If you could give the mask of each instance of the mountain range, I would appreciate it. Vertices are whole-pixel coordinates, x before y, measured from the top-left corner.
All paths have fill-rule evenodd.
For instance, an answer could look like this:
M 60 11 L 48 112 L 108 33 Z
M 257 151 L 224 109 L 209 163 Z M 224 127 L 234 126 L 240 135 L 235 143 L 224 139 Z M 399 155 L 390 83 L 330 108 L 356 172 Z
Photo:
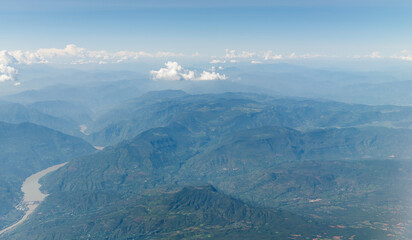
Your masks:
M 157 91 L 130 99 L 91 119 L 84 139 L 98 146 L 106 146 L 104 150 L 89 154 L 80 154 L 59 170 L 48 175 L 41 180 L 43 187 L 50 195 L 25 224 L 4 235 L 5 239 L 19 239 L 34 236 L 38 239 L 171 239 L 230 239 L 241 238 L 283 239 L 287 238 L 304 239 L 340 237 L 344 239 L 406 239 L 412 228 L 408 224 L 411 192 L 412 152 L 409 146 L 412 141 L 412 131 L 408 127 L 411 120 L 412 109 L 408 107 L 358 105 L 300 98 L 282 98 L 259 94 L 239 93 L 207 94 L 192 95 L 181 91 Z M 45 104 L 40 110 L 45 112 L 49 105 Z

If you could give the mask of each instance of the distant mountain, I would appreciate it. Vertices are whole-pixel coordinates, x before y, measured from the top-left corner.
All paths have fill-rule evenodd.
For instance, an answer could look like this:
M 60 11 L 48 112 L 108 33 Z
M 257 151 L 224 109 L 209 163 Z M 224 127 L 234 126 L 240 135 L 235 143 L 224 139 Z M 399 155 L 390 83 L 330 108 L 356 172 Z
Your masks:
M 94 153 L 95 149 L 85 141 L 50 129 L 45 127 L 29 123 L 24 123 L 17 125 L 0 122 L 0 164 L 1 162 L 0 174 L 1 178 L 0 183 L 0 226 L 2 227 L 11 222 L 15 221 L 16 218 L 20 213 L 13 207 L 20 202 L 22 195 L 20 188 L 25 178 L 36 172 L 79 156 Z
M 43 213 L 36 215 L 14 233 L 4 239 L 22 239 L 26 238 L 45 239 L 191 239 L 287 239 L 330 238 L 337 236 L 348 238 L 352 236 L 362 238 L 379 236 L 382 232 L 375 230 L 346 228 L 346 229 L 335 228 L 306 219 L 286 211 L 274 210 L 254 207 L 221 193 L 211 186 L 202 187 L 186 187 L 175 193 L 163 193 L 144 197 L 122 200 L 100 209 L 91 206 L 87 208 L 89 215 L 83 215 L 81 210 L 75 205 L 64 211 L 69 211 L 70 215 L 65 214 L 52 202 L 41 206 L 39 210 Z M 90 196 L 84 195 L 67 196 L 66 203 L 76 198 L 87 202 L 94 201 Z M 60 212 L 61 217 L 56 218 L 51 212 Z M 63 200 L 63 195 L 53 197 L 59 197 Z M 65 227 L 70 225 L 70 230 Z
M 197 83 L 174 83 L 182 87 L 176 87 L 172 90 L 152 92 L 147 92 L 154 89 L 161 90 L 167 88 L 158 82 L 140 79 L 108 82 L 90 82 L 82 86 L 58 85 L 36 90 L 27 91 L 4 98 L 24 104 L 33 109 L 69 122 L 60 126 L 47 125 L 42 123 L 36 122 L 70 134 L 84 137 L 95 145 L 102 146 L 112 145 L 133 137 L 142 132 L 151 128 L 165 126 L 174 121 L 188 119 L 187 114 L 193 115 L 191 121 L 209 121 L 224 114 L 236 123 L 245 127 L 274 126 L 290 127 L 300 129 L 359 126 L 364 125 L 412 128 L 412 107 L 354 105 L 322 100 L 314 100 L 292 97 L 271 97 L 267 95 L 244 93 L 249 88 L 232 88 L 240 93 L 223 93 L 222 89 L 214 94 L 189 95 L 178 89 L 195 88 Z M 231 82 L 217 81 L 225 83 L 203 83 L 212 87 L 237 84 Z M 85 137 L 80 132 L 80 125 L 87 129 L 89 136 Z M 202 119 L 206 115 L 210 115 L 209 119 Z M 230 86 L 224 90 L 232 91 Z M 354 85 L 357 81 L 351 81 Z M 300 81 L 308 82 L 304 79 Z M 306 91 L 305 87 L 301 88 Z
M 151 128 L 165 126 L 173 122 L 179 122 L 194 131 L 202 131 L 208 135 L 219 135 L 243 129 L 267 126 L 274 126 L 295 128 L 303 130 L 317 128 L 372 126 L 397 127 L 408 127 L 412 121 L 412 107 L 353 105 L 327 101 L 317 101 L 305 99 L 287 98 L 278 98 L 255 94 L 235 93 L 190 95 L 180 91 L 162 91 L 146 94 L 141 97 L 122 104 L 98 118 L 90 129 L 91 133 L 87 140 L 95 144 L 104 146 L 115 144 L 125 139 L 130 139 L 140 133 Z
M 86 107 L 80 105 L 76 105 L 69 102 L 56 100 L 57 101 L 47 101 L 37 102 L 27 105 L 28 108 L 37 110 L 37 111 L 59 118 L 64 119 L 71 122 L 75 122 L 79 125 L 84 124 L 88 124 L 92 122 L 92 117 L 93 113 Z
M 30 90 L 9 96 L 4 97 L 6 100 L 25 104 L 48 101 L 65 101 L 77 105 L 84 106 L 95 112 L 103 111 L 108 108 L 128 99 L 141 95 L 147 81 L 140 81 L 138 80 L 134 81 L 125 80 L 121 81 L 113 81 L 91 82 L 80 85 L 73 85 L 61 84 L 47 87 L 37 90 Z
M 65 119 L 45 113 L 34 108 L 27 107 L 23 105 L 17 103 L 13 103 L 2 101 L 0 101 L 0 121 L 17 124 L 22 123 L 28 122 L 48 127 L 65 133 L 74 135 L 79 134 L 80 127 L 78 125 L 75 121 L 69 119 Z
M 411 106 L 412 102 L 412 96 L 408 90 L 411 90 L 412 82 L 409 76 L 397 71 L 390 73 L 382 71 L 348 71 L 332 69 L 320 69 L 310 68 L 294 65 L 278 63 L 279 64 L 265 64 L 245 65 L 241 67 L 225 69 L 223 72 L 230 76 L 236 84 L 248 85 L 254 88 L 260 88 L 265 89 L 266 93 L 271 92 L 284 96 L 288 96 L 314 98 L 319 98 L 349 103 L 360 104 L 383 105 L 398 105 Z

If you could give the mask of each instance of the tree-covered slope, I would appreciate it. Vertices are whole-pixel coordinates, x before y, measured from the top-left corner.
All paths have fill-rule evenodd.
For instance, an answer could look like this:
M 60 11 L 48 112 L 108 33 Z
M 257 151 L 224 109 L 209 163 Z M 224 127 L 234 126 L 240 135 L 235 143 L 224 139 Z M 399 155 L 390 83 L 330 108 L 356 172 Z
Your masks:
M 0 174 L 1 178 L 0 183 L 0 227 L 11 222 L 15 221 L 15 215 L 21 214 L 16 212 L 14 208 L 19 202 L 22 196 L 20 188 L 25 178 L 36 172 L 79 156 L 90 154 L 95 152 L 94 148 L 84 140 L 61 133 L 42 126 L 29 123 L 24 123 L 16 125 L 0 122 L 0 164 L 1 162 Z
M 377 127 L 347 128 L 336 128 L 316 130 L 304 132 L 288 128 L 276 127 L 261 127 L 241 131 L 221 137 L 218 141 L 211 141 L 206 149 L 192 159 L 188 166 L 198 171 L 214 171 L 225 168 L 230 169 L 234 168 L 244 171 L 259 169 L 264 169 L 285 161 L 302 160 L 348 160 L 371 159 L 412 159 L 412 149 L 409 147 L 412 142 L 412 130 L 406 129 L 393 129 Z
M 287 128 L 267 127 L 245 130 L 220 136 L 208 135 L 201 131 L 189 129 L 178 122 L 165 127 L 156 128 L 143 132 L 131 140 L 121 143 L 90 156 L 76 159 L 61 169 L 44 178 L 44 188 L 53 193 L 44 206 L 59 206 L 59 211 L 51 211 L 48 217 L 56 220 L 65 212 L 74 214 L 71 220 L 83 225 L 89 222 L 94 226 L 94 214 L 115 215 L 121 210 L 112 206 L 143 196 L 149 196 L 161 189 L 174 190 L 186 185 L 212 183 L 227 193 L 252 203 L 256 203 L 269 207 L 278 207 L 301 213 L 308 217 L 315 216 L 336 226 L 341 225 L 348 228 L 374 229 L 361 222 L 370 221 L 391 225 L 391 228 L 375 227 L 387 231 L 380 236 L 397 232 L 392 227 L 396 221 L 402 221 L 402 215 L 392 211 L 396 209 L 407 209 L 410 205 L 406 197 L 410 181 L 408 177 L 412 169 L 408 162 L 403 163 L 388 156 L 397 149 L 399 156 L 409 156 L 410 151 L 407 142 L 411 135 L 409 130 L 384 129 L 380 128 L 363 128 L 327 129 L 303 132 Z M 56 228 L 71 231 L 56 221 Z M 365 160 L 359 160 L 366 155 L 370 156 Z M 123 224 L 130 224 L 130 219 Z
M 355 236 L 360 239 L 367 237 L 371 239 L 378 237 L 381 232 L 376 230 L 348 228 L 344 229 L 334 228 L 316 221 L 309 220 L 286 211 L 261 208 L 255 207 L 221 193 L 211 186 L 204 186 L 200 187 L 186 187 L 174 193 L 155 193 L 149 196 L 125 199 L 109 204 L 103 209 L 97 209 L 91 205 L 82 204 L 89 211 L 88 215 L 81 214 L 83 209 L 73 204 L 62 212 L 58 205 L 54 205 L 53 198 L 60 197 L 67 203 L 75 198 L 64 199 L 62 195 L 57 194 L 46 200 L 48 204 L 42 205 L 39 210 L 43 214 L 37 214 L 17 231 L 5 237 L 5 239 L 21 239 L 25 238 L 46 239 L 288 239 L 312 239 L 318 237 L 325 239 L 331 239 L 339 236 L 348 239 Z M 80 195 L 80 200 L 86 200 L 84 195 Z M 56 219 L 56 213 L 61 215 Z
M 142 225 L 134 225 L 137 218 L 127 218 L 121 206 L 129 206 L 128 211 L 134 211 L 133 206 L 145 204 L 134 202 L 140 199 L 149 199 L 160 192 L 177 191 L 184 186 L 212 184 L 225 193 L 247 202 L 252 206 L 260 205 L 271 208 L 279 208 L 326 222 L 336 229 L 380 230 L 377 239 L 385 239 L 392 234 L 396 240 L 405 238 L 409 230 L 406 211 L 412 206 L 408 196 L 412 195 L 410 187 L 412 131 L 406 128 L 397 128 L 395 124 L 407 121 L 410 117 L 410 108 L 387 106 L 378 107 L 296 99 L 280 99 L 260 95 L 229 93 L 225 94 L 189 95 L 179 91 L 151 93 L 131 101 L 122 108 L 118 108 L 103 116 L 91 130 L 95 132 L 89 136 L 93 141 L 104 143 L 126 140 L 92 155 L 75 159 L 62 168 L 43 178 L 43 186 L 51 195 L 44 203 L 42 213 L 34 216 L 25 228 L 17 229 L 13 234 L 26 234 L 36 225 L 34 233 L 44 237 L 40 232 L 53 227 L 55 231 L 53 238 L 60 239 L 73 233 L 72 225 L 84 236 L 102 231 L 101 226 L 109 225 L 116 232 L 116 226 L 130 226 L 116 233 L 116 238 L 121 238 Z M 50 226 L 34 223 L 43 217 L 45 212 L 52 222 Z M 121 220 L 102 224 L 99 219 L 112 218 Z M 187 225 L 181 225 L 176 232 L 189 227 L 190 220 Z M 205 222 L 208 218 L 202 218 L 197 222 Z

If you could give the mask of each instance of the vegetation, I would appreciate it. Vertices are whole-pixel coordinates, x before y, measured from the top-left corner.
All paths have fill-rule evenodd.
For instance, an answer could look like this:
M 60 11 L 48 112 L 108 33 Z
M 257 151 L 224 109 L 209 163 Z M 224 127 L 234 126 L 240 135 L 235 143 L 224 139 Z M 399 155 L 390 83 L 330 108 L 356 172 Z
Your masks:
M 30 235 L 24 231 L 19 232 L 11 238 L 24 238 L 31 237 L 37 239 L 257 239 L 310 239 L 317 238 L 330 239 L 334 236 L 341 236 L 347 239 L 353 236 L 372 239 L 381 231 L 365 229 L 360 230 L 353 228 L 344 229 L 331 227 L 321 223 L 303 218 L 287 211 L 280 211 L 254 207 L 218 192 L 213 186 L 201 186 L 199 187 L 186 187 L 176 193 L 157 193 L 153 195 L 119 201 L 115 204 L 110 204 L 100 211 L 92 205 L 84 206 L 90 214 L 86 216 L 81 214 L 84 209 L 72 203 L 69 211 L 57 218 L 52 218 L 50 211 L 58 212 L 58 205 L 51 209 L 41 208 L 41 214 L 30 221 Z M 91 196 L 82 195 L 77 202 L 89 200 Z M 68 203 L 74 199 L 70 198 L 62 201 Z M 62 228 L 62 224 L 71 228 Z
M 386 106 L 377 107 L 295 99 L 282 99 L 250 94 L 188 95 L 180 91 L 167 91 L 147 94 L 101 117 L 91 128 L 90 140 L 102 143 L 122 141 L 95 154 L 74 159 L 67 165 L 42 179 L 43 188 L 51 194 L 26 223 L 7 235 L 11 239 L 34 236 L 38 239 L 171 239 L 188 239 L 211 238 L 216 239 L 287 238 L 304 239 L 341 237 L 347 239 L 406 239 L 412 230 L 408 223 L 411 191 L 412 153 L 410 147 L 412 130 L 395 126 L 409 118 L 410 108 Z M 187 186 L 204 186 L 210 184 L 217 187 L 195 187 Z
M 16 220 L 22 213 L 15 209 L 15 206 L 21 201 L 22 195 L 20 188 L 25 178 L 34 173 L 54 165 L 68 161 L 73 158 L 83 155 L 94 153 L 95 149 L 85 141 L 44 127 L 29 123 L 24 123 L 17 125 L 0 122 L 0 158 L 1 164 L 0 173 L 1 177 L 0 184 L 0 226 L 3 227 Z

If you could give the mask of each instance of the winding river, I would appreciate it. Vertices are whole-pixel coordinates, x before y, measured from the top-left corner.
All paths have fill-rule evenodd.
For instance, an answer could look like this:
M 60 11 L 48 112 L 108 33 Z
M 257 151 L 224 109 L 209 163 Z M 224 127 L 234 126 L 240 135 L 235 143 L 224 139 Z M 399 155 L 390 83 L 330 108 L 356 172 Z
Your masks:
M 8 227 L 0 231 L 0 235 L 10 230 L 23 223 L 35 210 L 40 204 L 48 195 L 43 193 L 40 191 L 41 185 L 39 181 L 41 178 L 49 173 L 57 170 L 67 164 L 68 162 L 56 165 L 43 170 L 32 175 L 25 180 L 22 185 L 21 190 L 24 194 L 23 201 L 18 205 L 25 209 L 25 214 L 19 221 Z

